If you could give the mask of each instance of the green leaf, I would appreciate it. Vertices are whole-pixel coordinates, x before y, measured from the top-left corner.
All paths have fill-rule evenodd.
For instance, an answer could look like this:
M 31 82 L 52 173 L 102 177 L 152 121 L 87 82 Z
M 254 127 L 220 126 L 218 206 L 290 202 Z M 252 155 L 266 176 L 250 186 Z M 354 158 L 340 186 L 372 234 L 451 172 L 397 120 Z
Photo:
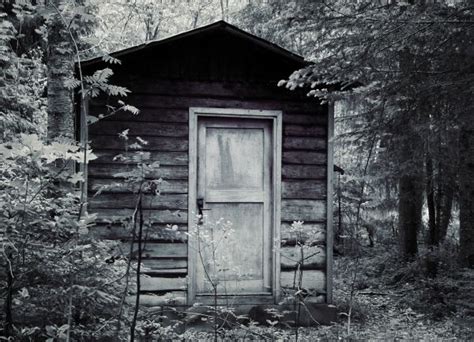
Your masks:
M 111 56 L 107 54 L 107 55 L 102 56 L 102 61 L 103 61 L 110 64 L 116 64 L 121 65 L 121 61 L 118 59 Z
M 74 79 L 67 79 L 64 83 L 64 84 L 66 88 L 71 90 L 80 86 L 81 82 L 79 80 L 72 78 Z
M 83 182 L 84 180 L 83 174 L 82 172 L 78 172 L 76 173 L 75 173 L 68 178 L 68 181 L 73 184 L 75 184 L 79 182 Z
M 99 122 L 99 118 L 91 115 L 87 115 L 87 123 L 89 124 L 93 124 L 97 122 L 98 120 Z
M 138 115 L 140 112 L 141 111 L 137 108 L 133 106 L 129 105 L 124 105 L 122 109 L 125 111 L 131 112 L 134 115 Z

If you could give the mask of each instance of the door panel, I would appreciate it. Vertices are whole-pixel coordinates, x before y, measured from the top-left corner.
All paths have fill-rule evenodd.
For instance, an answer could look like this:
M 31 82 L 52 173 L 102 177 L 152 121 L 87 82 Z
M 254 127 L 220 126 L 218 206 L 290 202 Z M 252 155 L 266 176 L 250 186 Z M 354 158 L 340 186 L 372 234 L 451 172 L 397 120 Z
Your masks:
M 271 249 L 272 245 L 271 226 L 273 218 L 271 201 L 272 193 L 272 124 L 271 120 L 251 119 L 200 118 L 198 122 L 198 143 L 197 198 L 203 200 L 205 217 L 199 227 L 201 236 L 209 241 L 199 243 L 199 254 L 196 267 L 196 284 L 197 294 L 207 294 L 212 292 L 211 281 L 218 286 L 219 294 L 253 294 L 271 293 Z
M 206 170 L 206 183 L 207 189 L 217 190 L 242 189 L 263 189 L 263 175 L 261 171 L 263 170 L 263 145 L 264 135 L 262 129 L 244 128 L 240 129 L 221 127 L 208 127 L 206 131 L 206 152 L 205 156 Z
M 219 282 L 219 289 L 220 293 L 229 292 L 235 293 L 244 292 L 263 292 L 263 255 L 261 248 L 264 239 L 263 224 L 263 205 L 259 203 L 210 203 L 206 206 L 210 209 L 205 219 L 216 228 L 212 233 L 209 229 L 207 233 L 217 242 L 214 246 L 203 244 L 203 259 L 205 260 L 206 270 L 213 278 Z M 198 284 L 198 292 L 210 292 L 212 288 L 205 277 Z M 232 223 L 227 229 L 219 224 L 214 225 L 214 222 L 218 222 L 221 218 Z M 205 275 L 202 263 L 198 267 L 198 274 Z M 223 238 L 230 229 L 234 231 Z

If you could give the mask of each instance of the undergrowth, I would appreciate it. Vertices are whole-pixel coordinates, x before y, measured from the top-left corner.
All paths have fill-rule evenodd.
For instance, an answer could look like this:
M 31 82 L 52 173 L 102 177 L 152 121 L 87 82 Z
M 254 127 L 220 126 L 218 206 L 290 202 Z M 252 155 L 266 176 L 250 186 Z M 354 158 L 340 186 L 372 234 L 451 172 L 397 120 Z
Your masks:
M 316 341 L 339 340 L 347 341 L 368 340 L 372 341 L 435 340 L 449 341 L 474 339 L 474 321 L 473 298 L 474 270 L 459 269 L 452 256 L 454 247 L 446 244 L 429 253 L 422 250 L 419 257 L 408 263 L 400 260 L 396 249 L 389 244 L 368 248 L 361 248 L 359 257 L 349 256 L 336 256 L 334 268 L 334 296 L 339 315 L 338 321 L 331 325 L 299 329 L 298 341 Z M 219 340 L 232 341 L 236 340 L 255 341 L 295 341 L 294 330 L 275 326 L 264 326 L 256 324 L 250 324 L 243 328 L 221 330 Z M 187 341 L 193 340 L 206 341 L 214 340 L 211 332 L 191 328 L 181 334 L 174 335 L 175 338 Z M 437 274 L 435 277 L 427 271 L 427 260 L 438 260 Z M 351 329 L 347 329 L 347 315 L 350 306 L 352 306 Z M 352 304 L 349 300 L 351 286 L 355 289 Z M 353 270 L 358 274 L 354 285 Z
M 474 326 L 474 270 L 458 268 L 455 258 L 455 246 L 448 242 L 431 251 L 421 248 L 419 256 L 410 262 L 401 261 L 394 244 L 382 245 L 371 248 L 365 247 L 360 250 L 360 256 L 342 256 L 335 259 L 334 299 L 341 315 L 338 323 L 328 330 L 342 338 L 336 331 L 338 325 L 341 330 L 346 320 L 344 313 L 348 311 L 348 302 L 351 280 L 347 270 L 357 267 L 358 276 L 354 285 L 356 290 L 355 299 L 352 304 L 352 319 L 355 323 L 349 334 L 345 331 L 342 337 L 360 339 L 420 339 L 424 340 L 439 339 L 446 340 L 453 339 L 472 340 L 474 336 L 472 326 Z M 429 265 L 437 264 L 435 276 Z

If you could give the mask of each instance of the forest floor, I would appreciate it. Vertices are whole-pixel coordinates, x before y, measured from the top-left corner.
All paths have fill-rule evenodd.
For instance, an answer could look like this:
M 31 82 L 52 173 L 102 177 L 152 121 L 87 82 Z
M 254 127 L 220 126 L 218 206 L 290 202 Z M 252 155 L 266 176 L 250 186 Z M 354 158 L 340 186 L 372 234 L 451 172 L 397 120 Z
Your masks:
M 364 248 L 359 259 L 347 256 L 335 258 L 334 299 L 339 312 L 339 321 L 334 325 L 302 330 L 301 340 L 331 339 L 346 340 L 397 340 L 463 340 L 470 341 L 474 340 L 474 270 L 462 269 L 457 268 L 450 252 L 445 249 L 437 252 L 430 260 L 438 260 L 437 276 L 427 277 L 426 261 L 430 257 L 427 253 L 410 263 L 401 263 L 396 256 L 398 252 L 389 246 L 380 246 L 375 248 Z M 353 293 L 351 323 L 349 328 L 346 314 L 350 307 L 351 288 Z M 451 255 L 451 259 L 445 259 Z
M 335 257 L 334 282 L 334 299 L 339 313 L 337 322 L 332 325 L 298 329 L 298 341 L 338 340 L 347 341 L 361 340 L 382 341 L 402 341 L 406 340 L 427 341 L 451 341 L 455 340 L 474 341 L 474 270 L 460 269 L 455 266 L 455 260 L 446 258 L 453 255 L 448 250 L 439 251 L 430 259 L 427 253 L 410 263 L 403 263 L 398 260 L 396 251 L 389 245 L 371 248 L 364 248 L 359 258 L 348 256 L 339 256 Z M 256 335 L 240 329 L 224 332 L 223 340 L 267 340 L 267 336 L 272 336 L 268 340 L 275 341 L 296 341 L 295 329 L 281 329 L 273 327 L 253 327 L 252 330 Z M 428 278 L 426 266 L 427 259 L 438 261 L 437 275 Z M 212 339 L 209 335 L 197 335 L 199 339 Z M 348 323 L 347 313 L 352 309 L 350 326 Z

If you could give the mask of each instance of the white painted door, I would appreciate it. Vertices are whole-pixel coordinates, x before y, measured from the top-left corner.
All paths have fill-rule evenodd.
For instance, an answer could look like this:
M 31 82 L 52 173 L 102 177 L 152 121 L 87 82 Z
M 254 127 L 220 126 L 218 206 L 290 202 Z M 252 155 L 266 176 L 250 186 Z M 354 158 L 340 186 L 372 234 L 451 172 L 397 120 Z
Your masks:
M 263 119 L 202 117 L 198 119 L 197 168 L 197 178 L 196 209 L 201 208 L 204 216 L 198 228 L 196 267 L 196 294 L 212 293 L 215 285 L 220 294 L 271 294 L 272 290 L 272 235 L 271 231 L 272 217 L 272 155 L 272 121 Z

